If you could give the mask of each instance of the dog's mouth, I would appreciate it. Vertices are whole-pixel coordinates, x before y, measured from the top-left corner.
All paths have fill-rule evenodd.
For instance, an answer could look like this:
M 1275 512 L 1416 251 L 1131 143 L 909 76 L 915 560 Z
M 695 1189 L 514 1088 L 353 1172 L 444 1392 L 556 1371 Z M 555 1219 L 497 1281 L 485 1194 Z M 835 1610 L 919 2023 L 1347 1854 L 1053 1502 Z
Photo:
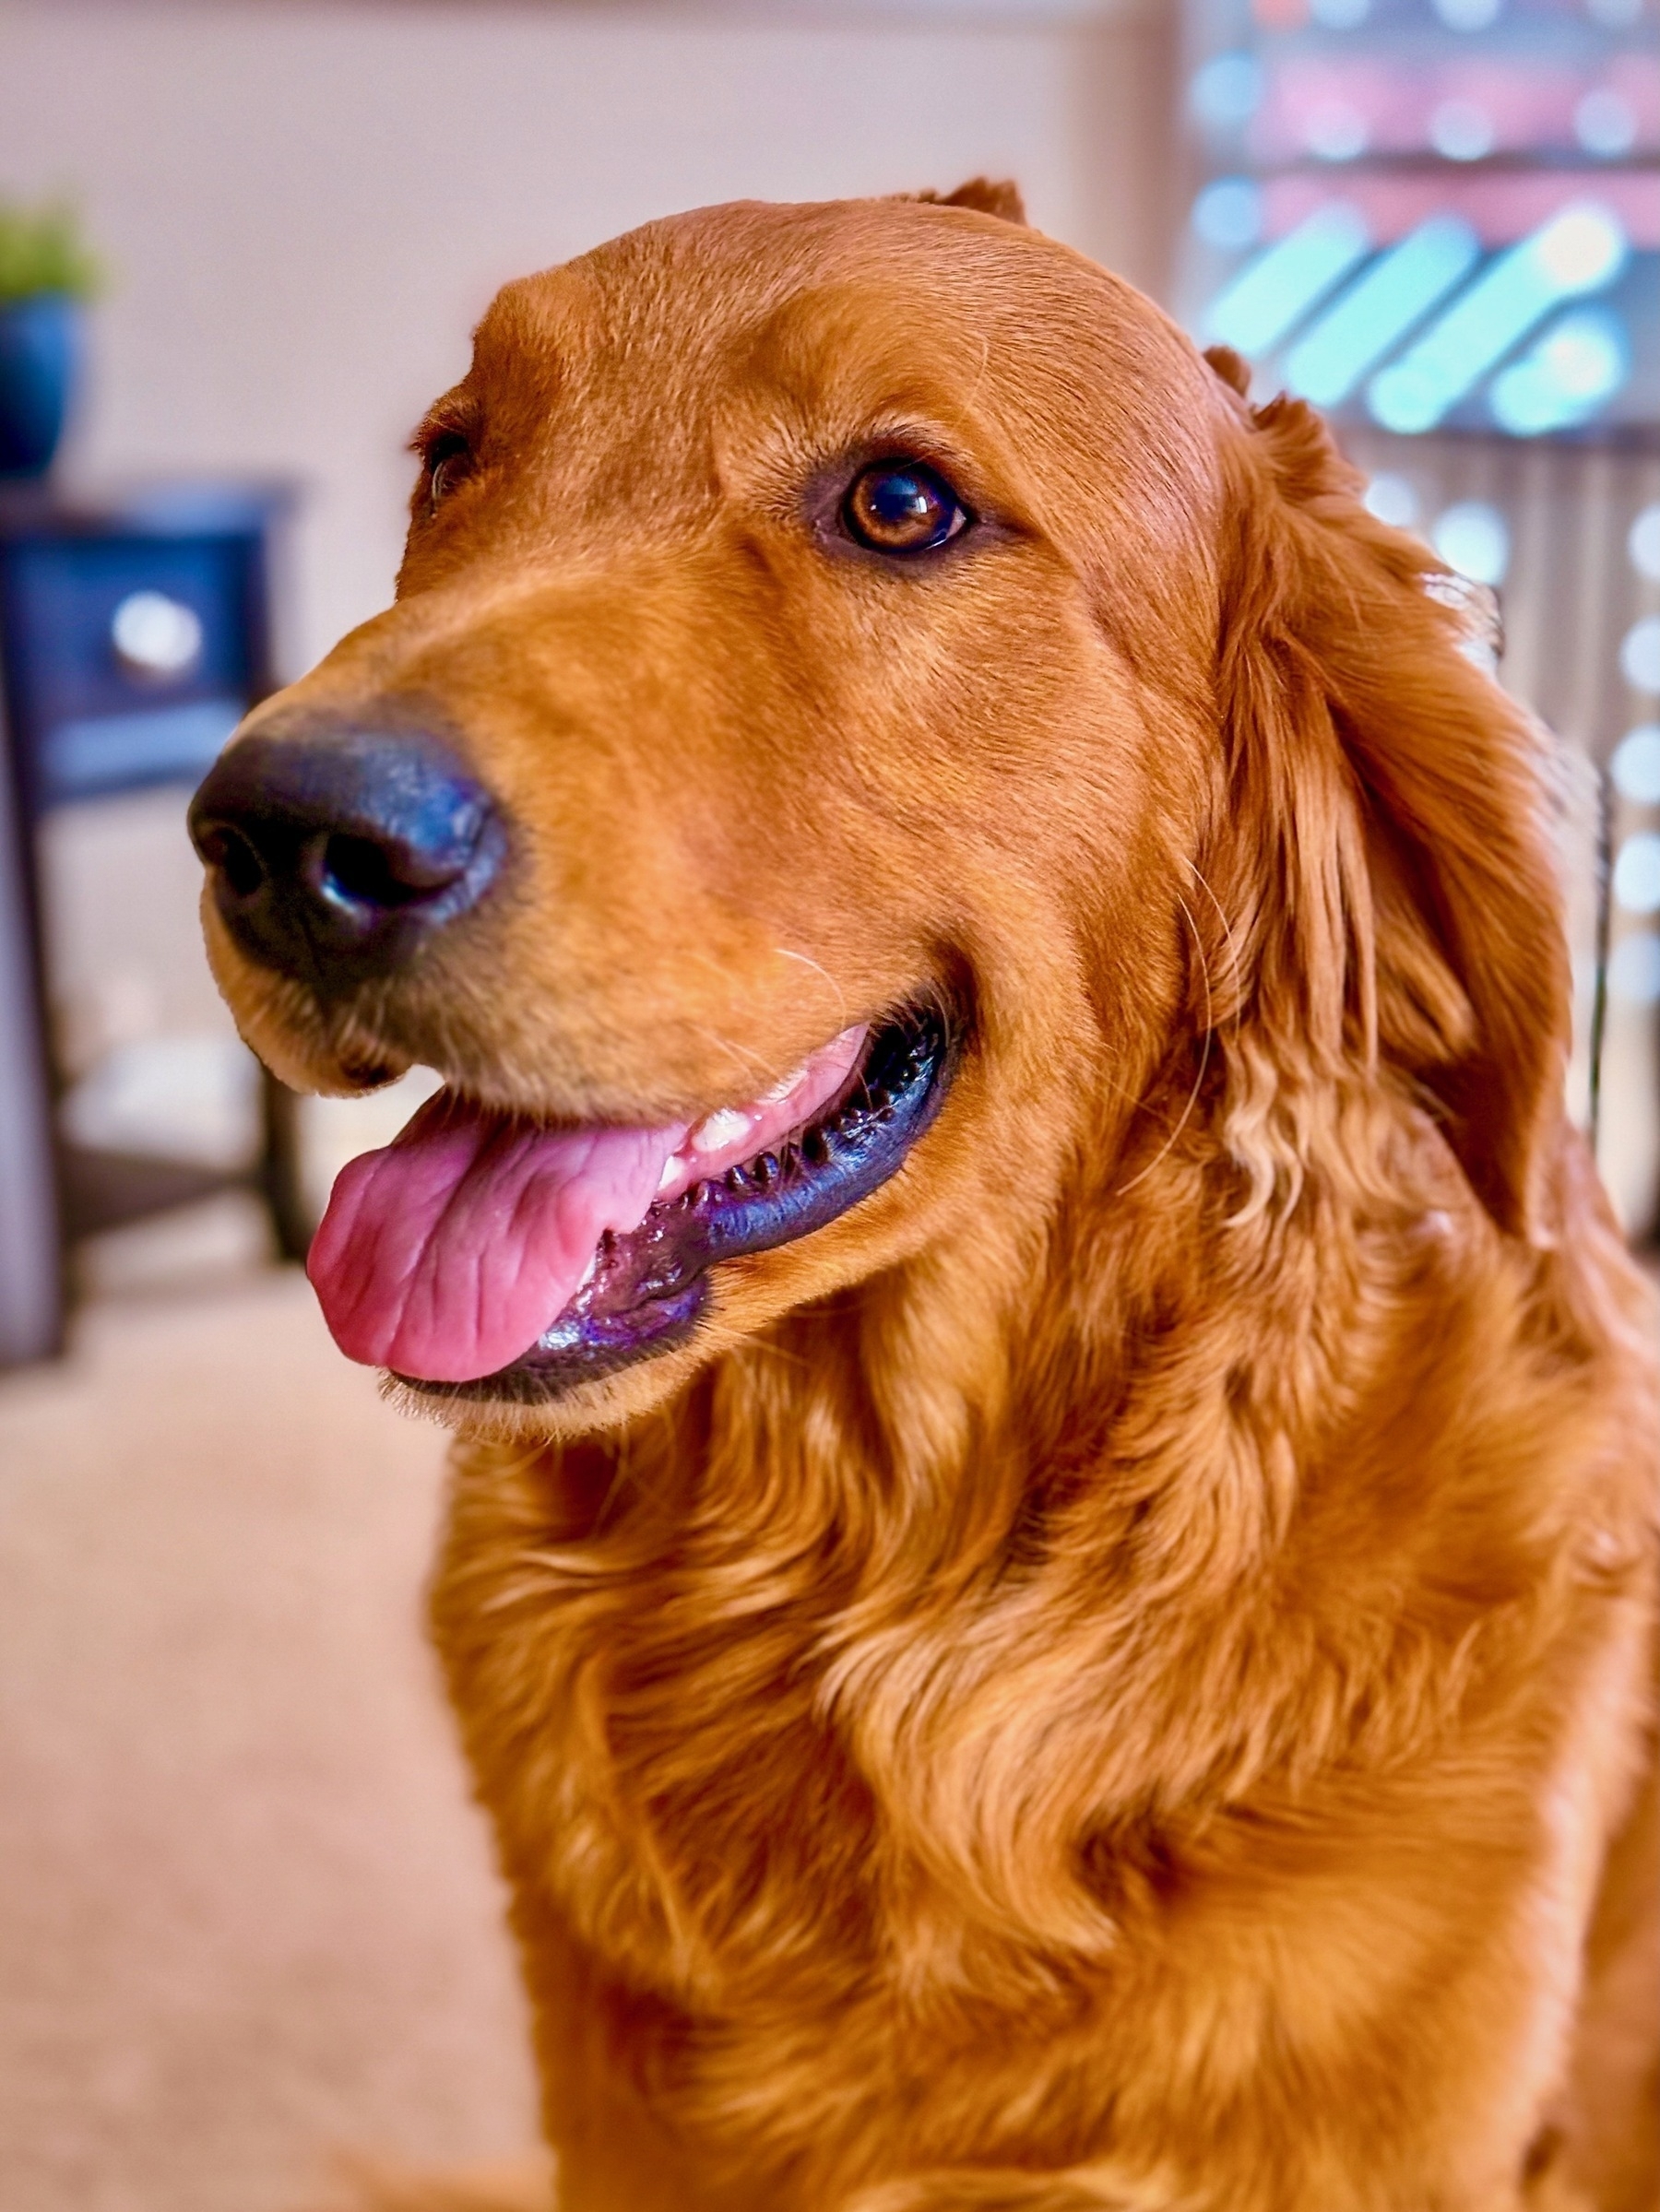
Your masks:
M 954 1024 L 943 1004 L 929 997 L 881 1022 L 843 1032 L 764 1097 L 655 1130 L 541 1124 L 442 1091 L 421 1107 L 390 1147 L 350 1163 L 338 1180 L 307 1266 L 333 1335 L 350 1357 L 387 1369 L 409 1387 L 440 1397 L 538 1403 L 688 1341 L 709 1297 L 708 1271 L 717 1262 L 780 1247 L 827 1224 L 888 1180 L 936 1116 L 955 1059 Z

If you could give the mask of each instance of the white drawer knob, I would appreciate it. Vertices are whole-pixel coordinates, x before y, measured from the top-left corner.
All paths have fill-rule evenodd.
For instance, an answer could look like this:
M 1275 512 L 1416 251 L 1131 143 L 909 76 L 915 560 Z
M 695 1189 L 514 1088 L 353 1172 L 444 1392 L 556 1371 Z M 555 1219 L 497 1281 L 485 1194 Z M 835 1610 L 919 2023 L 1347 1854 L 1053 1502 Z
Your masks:
M 189 606 L 155 590 L 139 590 L 124 598 L 114 610 L 110 632 L 117 658 L 129 673 L 150 679 L 178 679 L 191 669 L 200 658 L 204 643 L 201 620 Z

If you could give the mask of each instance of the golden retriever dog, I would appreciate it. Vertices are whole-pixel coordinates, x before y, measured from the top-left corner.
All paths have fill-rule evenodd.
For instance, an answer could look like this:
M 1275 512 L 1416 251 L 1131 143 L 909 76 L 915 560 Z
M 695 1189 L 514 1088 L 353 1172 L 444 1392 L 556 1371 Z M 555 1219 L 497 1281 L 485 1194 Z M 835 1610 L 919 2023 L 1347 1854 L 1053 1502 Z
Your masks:
M 340 1177 L 309 1265 L 337 1341 L 461 1437 L 432 1618 L 513 1898 L 563 2212 L 1630 2212 L 1656 2193 L 1656 1412 L 1651 1309 L 1562 1104 L 1568 1006 L 1548 747 L 1473 651 L 1471 610 L 1423 544 L 1372 519 L 1320 422 L 1299 404 L 1248 405 L 1233 359 L 1207 361 L 1133 290 L 1025 224 L 1011 189 L 976 183 L 948 197 L 723 207 L 666 219 L 503 291 L 480 325 L 470 373 L 430 412 L 397 603 L 251 716 L 195 801 L 212 961 L 248 1041 L 294 1087 L 351 1094 L 424 1062 L 445 1084 L 395 1142 Z

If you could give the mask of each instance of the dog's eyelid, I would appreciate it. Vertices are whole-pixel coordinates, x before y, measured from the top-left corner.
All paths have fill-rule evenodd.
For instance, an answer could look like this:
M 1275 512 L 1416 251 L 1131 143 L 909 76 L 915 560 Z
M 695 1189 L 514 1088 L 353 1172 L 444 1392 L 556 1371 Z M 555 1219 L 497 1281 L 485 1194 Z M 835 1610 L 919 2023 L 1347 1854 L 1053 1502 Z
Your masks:
M 416 449 L 421 459 L 427 513 L 431 514 L 472 472 L 478 458 L 476 424 L 460 422 L 454 415 L 428 419 L 417 434 Z
M 907 462 L 921 464 L 945 481 L 964 504 L 977 514 L 991 503 L 979 468 L 971 455 L 937 430 L 924 424 L 899 424 L 872 432 L 844 450 L 838 460 L 849 483 L 868 467 L 883 463 L 901 464 Z
M 415 449 L 423 463 L 430 467 L 440 461 L 464 453 L 471 455 L 476 449 L 476 436 L 472 431 L 458 424 L 446 422 L 439 425 L 424 426 L 415 440 Z
M 417 426 L 409 441 L 410 449 L 424 460 L 444 442 L 449 441 L 475 448 L 482 428 L 475 403 L 464 395 L 448 395 L 434 403 Z
M 476 459 L 483 442 L 486 427 L 482 409 L 476 396 L 463 388 L 442 395 L 430 407 L 410 439 L 410 445 L 425 470 L 461 453 Z

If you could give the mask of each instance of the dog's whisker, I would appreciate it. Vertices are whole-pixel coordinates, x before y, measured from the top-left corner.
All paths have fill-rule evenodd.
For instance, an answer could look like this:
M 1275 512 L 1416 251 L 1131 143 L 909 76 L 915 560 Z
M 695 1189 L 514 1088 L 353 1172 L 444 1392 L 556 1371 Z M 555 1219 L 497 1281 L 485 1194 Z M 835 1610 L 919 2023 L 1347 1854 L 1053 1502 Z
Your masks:
M 1213 1002 L 1209 970 L 1202 937 L 1187 904 L 1178 893 L 1175 897 L 1192 934 L 1205 996 L 1205 1014 L 1199 1065 L 1182 1112 L 1159 1151 L 1135 1176 L 1115 1189 L 1113 1196 L 1121 1197 L 1143 1182 L 1167 1157 L 1181 1135 L 1197 1103 L 1206 1072 L 1214 1032 L 1211 1018 Z
M 803 1355 L 768 1339 L 756 1338 L 749 1341 L 742 1348 L 744 1354 L 756 1354 L 805 1369 L 811 1369 L 812 1362 Z M 817 1312 L 810 1312 L 795 1317 L 798 1320 L 811 1322 L 822 1320 L 826 1317 Z
M 1237 988 L 1239 979 L 1239 967 L 1237 945 L 1229 917 L 1206 877 L 1190 857 L 1183 857 L 1190 872 L 1210 900 L 1220 923 L 1228 952 L 1228 970 L 1230 985 L 1235 988 L 1229 1026 L 1237 1033 L 1240 1027 L 1241 1012 Z
M 753 1050 L 717 1031 L 701 1024 L 694 1024 L 697 1034 L 732 1061 L 745 1080 L 753 1075 L 767 1076 L 771 1071 L 766 1061 Z
M 848 1006 L 846 993 L 840 985 L 818 961 L 805 954 L 786 947 L 778 946 L 774 948 L 777 956 L 799 963 L 814 972 L 828 987 L 836 1004 L 838 1030 L 849 1026 Z

